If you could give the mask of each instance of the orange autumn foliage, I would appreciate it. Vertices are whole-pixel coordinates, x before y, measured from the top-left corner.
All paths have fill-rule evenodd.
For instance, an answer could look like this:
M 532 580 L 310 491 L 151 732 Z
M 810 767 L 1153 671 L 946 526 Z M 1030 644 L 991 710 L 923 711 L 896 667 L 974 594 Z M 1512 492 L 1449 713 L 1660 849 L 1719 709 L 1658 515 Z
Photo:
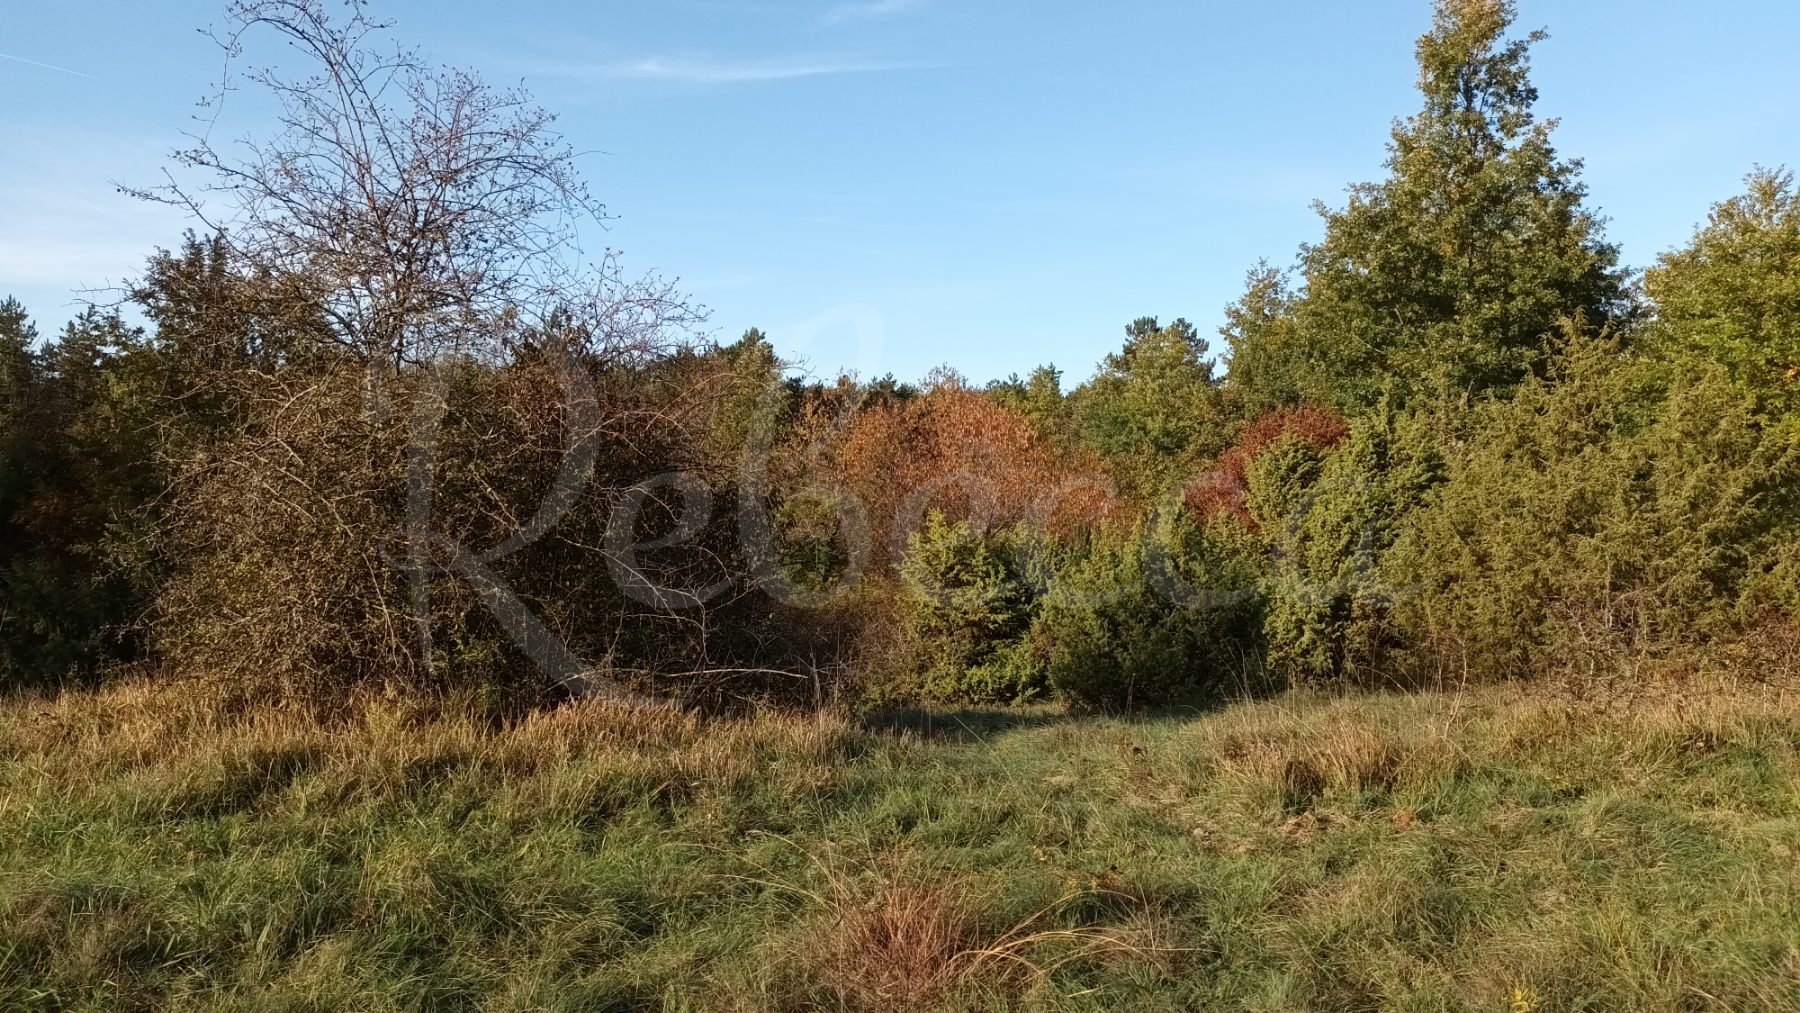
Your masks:
M 1115 509 L 1117 497 L 1105 464 L 1093 453 L 1065 451 L 1052 445 L 1024 418 L 953 380 L 936 384 L 919 397 L 860 411 L 837 436 L 821 464 L 833 471 L 868 512 L 876 563 L 892 563 L 931 510 L 941 511 L 947 518 L 993 528 L 1020 523 L 1062 535 L 1097 525 Z

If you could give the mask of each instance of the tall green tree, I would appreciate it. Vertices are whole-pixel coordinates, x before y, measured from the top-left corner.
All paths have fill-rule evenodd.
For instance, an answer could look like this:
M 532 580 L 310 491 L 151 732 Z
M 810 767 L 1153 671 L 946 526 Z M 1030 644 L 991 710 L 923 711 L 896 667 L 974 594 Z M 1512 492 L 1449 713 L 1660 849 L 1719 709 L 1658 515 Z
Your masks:
M 1645 277 L 1646 289 L 1655 304 L 1654 342 L 1660 351 L 1677 359 L 1693 356 L 1721 363 L 1769 411 L 1800 411 L 1800 198 L 1792 171 L 1759 169 L 1748 176 L 1746 192 L 1717 205 L 1687 248 L 1663 255 Z
M 1291 283 L 1291 272 L 1272 266 L 1265 259 L 1248 273 L 1244 296 L 1226 308 L 1226 323 L 1219 332 L 1228 344 L 1226 387 L 1240 411 L 1252 417 L 1308 400 L 1325 400 L 1317 393 L 1330 386 L 1317 361 L 1302 344 L 1295 313 L 1297 298 Z
M 23 305 L 11 297 L 0 303 L 0 525 L 4 523 L 22 497 L 27 484 L 26 455 L 32 443 L 28 410 L 35 401 L 41 383 L 40 364 L 36 349 L 38 333 Z
M 995 401 L 1029 419 L 1040 434 L 1056 443 L 1062 443 L 1067 435 L 1065 407 L 1066 398 L 1062 390 L 1062 371 L 1052 364 L 1036 366 L 1025 379 L 1014 374 L 1006 380 L 990 383 L 986 392 Z
M 122 393 L 123 364 L 142 336 L 116 313 L 88 309 L 55 339 L 36 347 L 36 332 L 16 302 L 0 304 L 0 592 L 0 684 L 55 681 L 92 672 L 135 649 L 128 628 L 144 600 L 143 588 L 133 575 L 115 564 L 112 545 L 152 495 L 144 430 Z
M 27 412 L 39 380 L 39 362 L 35 349 L 38 333 L 23 305 L 11 297 L 0 303 L 0 513 L 5 513 L 5 504 L 12 501 L 21 482 L 21 455 L 30 442 L 26 430 Z
M 1597 325 L 1627 312 L 1627 294 L 1615 247 L 1604 240 L 1599 220 L 1585 208 L 1579 161 L 1560 158 L 1550 140 L 1555 122 L 1538 120 L 1533 111 L 1539 94 L 1529 79 L 1529 50 L 1545 33 L 1508 37 L 1516 14 L 1513 0 L 1437 0 L 1433 27 L 1416 45 L 1422 108 L 1393 127 L 1386 180 L 1354 185 L 1342 210 L 1316 205 L 1326 224 L 1322 241 L 1303 247 L 1298 268 L 1304 285 L 1280 328 L 1266 314 L 1280 302 L 1267 275 L 1253 276 L 1251 291 L 1234 312 L 1233 379 L 1244 384 L 1274 383 L 1281 398 L 1307 397 L 1346 406 L 1367 406 L 1391 385 L 1402 395 L 1504 393 L 1544 367 L 1546 338 L 1564 318 L 1581 317 Z
M 1122 350 L 1108 355 L 1095 377 L 1070 395 L 1070 409 L 1079 438 L 1121 467 L 1121 477 L 1144 492 L 1154 490 L 1185 461 L 1213 456 L 1228 444 L 1219 389 L 1207 343 L 1186 319 L 1178 319 L 1165 326 L 1153 317 L 1142 317 L 1128 325 Z

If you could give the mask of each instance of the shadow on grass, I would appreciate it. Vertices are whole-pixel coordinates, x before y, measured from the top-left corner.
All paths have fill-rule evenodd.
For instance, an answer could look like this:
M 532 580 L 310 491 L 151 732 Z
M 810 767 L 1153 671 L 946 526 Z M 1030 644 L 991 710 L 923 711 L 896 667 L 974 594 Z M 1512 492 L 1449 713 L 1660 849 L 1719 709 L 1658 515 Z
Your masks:
M 977 709 L 905 707 L 870 714 L 862 719 L 862 727 L 869 732 L 894 735 L 912 734 L 926 740 L 971 743 L 984 741 L 999 734 L 1088 720 L 1053 708 L 987 708 Z
M 910 733 L 929 741 L 971 743 L 983 742 L 1005 733 L 1050 727 L 1123 721 L 1135 724 L 1182 724 L 1230 706 L 1235 700 L 1219 700 L 1116 714 L 1073 712 L 1054 706 L 963 708 L 900 707 L 867 715 L 860 721 L 863 729 L 872 733 L 897 735 Z

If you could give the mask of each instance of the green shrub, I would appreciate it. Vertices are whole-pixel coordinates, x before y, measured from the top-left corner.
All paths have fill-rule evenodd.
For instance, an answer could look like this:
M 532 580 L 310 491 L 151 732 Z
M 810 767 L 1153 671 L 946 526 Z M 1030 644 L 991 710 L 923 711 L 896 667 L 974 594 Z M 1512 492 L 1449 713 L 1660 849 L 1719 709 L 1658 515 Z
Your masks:
M 774 511 L 774 527 L 781 575 L 799 592 L 813 594 L 827 592 L 854 570 L 855 555 L 843 525 L 841 494 L 831 491 L 804 490 L 781 501 Z
M 1246 678 L 1256 609 L 1252 560 L 1236 544 L 1206 533 L 1180 517 L 1097 538 L 1087 551 L 1055 574 L 1030 638 L 1045 656 L 1050 684 L 1057 695 L 1076 707 L 1107 710 L 1128 709 L 1191 701 L 1228 691 Z
M 1030 575 L 1032 548 L 1023 532 L 988 533 L 966 522 L 951 523 L 934 510 L 922 530 L 913 534 L 899 569 L 906 603 L 907 652 L 921 676 L 921 689 L 931 698 L 988 701 L 1026 699 L 1040 694 L 1044 688 L 1042 671 L 1027 648 L 1017 642 L 1030 626 L 1040 597 Z
M 1771 544 L 1753 560 L 1738 607 L 1742 619 L 1749 624 L 1764 618 L 1772 612 L 1800 629 L 1800 518 L 1786 525 L 1782 534 L 1771 540 Z
M 1248 506 L 1267 558 L 1261 579 L 1263 649 L 1269 671 L 1288 682 L 1370 677 L 1379 669 L 1391 638 L 1386 616 L 1405 583 L 1383 573 L 1382 560 L 1395 539 L 1401 519 L 1420 503 L 1441 474 L 1435 416 L 1419 409 L 1400 415 L 1386 405 L 1353 423 L 1348 441 L 1332 451 L 1289 436 L 1259 456 L 1250 469 Z
M 1779 587 L 1781 552 L 1797 526 L 1792 491 L 1800 487 L 1800 457 L 1792 437 L 1759 425 L 1751 401 L 1717 365 L 1671 375 L 1619 355 L 1611 342 L 1577 337 L 1559 357 L 1551 379 L 1529 381 L 1513 401 L 1484 404 L 1473 441 L 1449 463 L 1448 477 L 1427 506 L 1410 517 L 1383 570 L 1392 578 L 1410 580 L 1416 591 L 1398 600 L 1395 619 L 1419 654 L 1418 664 L 1474 678 L 1532 674 L 1556 666 L 1615 667 L 1620 659 L 1667 654 L 1730 634 L 1741 617 L 1741 605 L 1766 575 Z

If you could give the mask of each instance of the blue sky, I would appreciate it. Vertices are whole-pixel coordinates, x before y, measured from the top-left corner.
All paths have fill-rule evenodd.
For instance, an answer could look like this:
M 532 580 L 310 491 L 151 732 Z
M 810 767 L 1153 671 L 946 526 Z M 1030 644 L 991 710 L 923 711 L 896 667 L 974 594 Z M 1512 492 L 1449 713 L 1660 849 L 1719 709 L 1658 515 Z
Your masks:
M 754 324 L 813 371 L 916 376 L 943 362 L 980 381 L 1052 361 L 1080 380 L 1137 315 L 1186 316 L 1210 334 L 1259 256 L 1283 263 L 1319 231 L 1311 200 L 1339 201 L 1345 183 L 1379 176 L 1390 120 L 1413 109 L 1412 42 L 1429 24 L 1428 0 L 1250 4 L 1035 0 L 515 0 L 500 6 L 454 0 L 375 0 L 375 9 L 441 61 L 477 68 L 494 83 L 522 81 L 561 118 L 595 190 L 617 217 L 603 241 L 623 251 L 629 268 L 679 278 L 725 339 Z M 15 4 L 0 24 L 0 291 L 23 298 L 47 330 L 71 314 L 79 289 L 119 282 L 156 246 L 176 242 L 184 221 L 114 194 L 112 181 L 151 182 L 219 67 L 218 54 L 195 28 L 218 21 L 221 0 Z M 1521 0 L 1521 27 L 1551 30 L 1534 57 L 1543 114 L 1560 118 L 1559 147 L 1586 160 L 1592 200 L 1634 266 L 1685 240 L 1712 202 L 1732 194 L 1752 164 L 1800 164 L 1799 6 L 1788 0 L 1584 0 L 1579 4 Z

